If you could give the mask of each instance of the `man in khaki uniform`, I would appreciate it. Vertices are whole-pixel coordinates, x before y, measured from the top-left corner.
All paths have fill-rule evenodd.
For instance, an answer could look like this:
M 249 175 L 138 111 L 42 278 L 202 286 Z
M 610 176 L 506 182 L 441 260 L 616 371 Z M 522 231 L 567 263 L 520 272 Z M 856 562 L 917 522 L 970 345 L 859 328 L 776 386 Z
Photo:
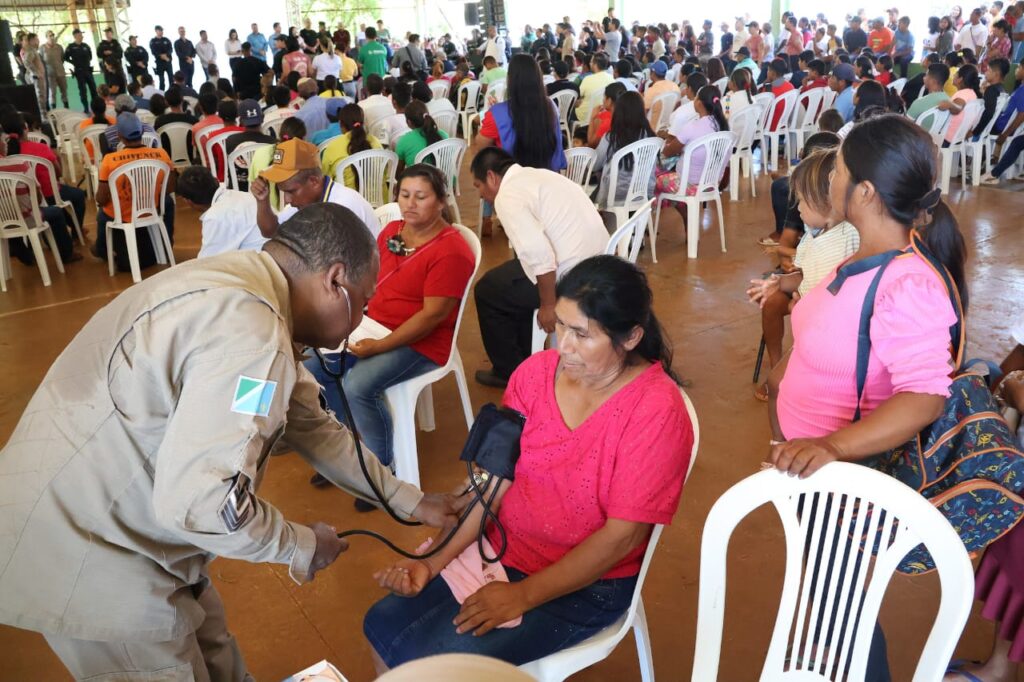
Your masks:
M 295 582 L 307 582 L 347 547 L 324 522 L 306 526 L 291 522 L 256 492 L 278 438 L 339 488 L 365 498 L 373 496 L 355 458 L 352 434 L 319 407 L 317 384 L 301 364 L 296 345 L 336 348 L 360 321 L 362 308 L 374 289 L 379 262 L 374 238 L 349 210 L 331 203 L 307 206 L 283 225 L 262 252 L 235 252 L 185 263 L 128 289 L 100 311 L 83 328 L 51 367 L 0 455 L 0 623 L 40 631 L 77 680 L 249 680 L 239 649 L 226 628 L 221 602 L 207 576 L 207 565 L 215 556 L 287 564 Z M 364 461 L 378 488 L 398 513 L 437 526 L 454 519 L 451 497 L 425 494 L 396 478 L 369 452 Z
M 64 62 L 64 49 L 55 39 L 54 31 L 49 31 L 45 34 L 47 39 L 41 49 L 46 72 L 46 78 L 48 91 L 47 100 L 49 108 L 57 108 L 60 104 L 58 97 L 58 90 L 62 99 L 64 108 L 68 108 L 67 85 Z
M 47 89 L 46 70 L 40 50 L 40 42 L 37 34 L 31 33 L 26 36 L 26 48 L 23 53 L 22 57 L 26 73 L 26 82 L 34 87 L 37 100 L 39 104 L 40 115 L 44 116 L 47 109 Z

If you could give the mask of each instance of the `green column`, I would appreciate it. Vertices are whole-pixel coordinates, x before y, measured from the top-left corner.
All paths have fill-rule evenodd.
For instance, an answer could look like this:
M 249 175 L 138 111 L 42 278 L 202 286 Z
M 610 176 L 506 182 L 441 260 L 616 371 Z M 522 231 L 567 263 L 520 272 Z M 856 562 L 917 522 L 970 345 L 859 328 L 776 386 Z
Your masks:
M 789 4 L 788 0 L 772 0 L 771 5 L 771 23 L 773 31 L 773 35 L 777 38 L 781 25 L 781 18 L 782 12 L 789 9 Z

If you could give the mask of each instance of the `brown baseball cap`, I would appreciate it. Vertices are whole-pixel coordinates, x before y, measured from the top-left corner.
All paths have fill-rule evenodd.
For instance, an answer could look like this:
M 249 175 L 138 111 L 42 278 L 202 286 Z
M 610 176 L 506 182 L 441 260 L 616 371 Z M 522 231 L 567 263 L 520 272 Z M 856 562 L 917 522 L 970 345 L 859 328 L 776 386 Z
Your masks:
M 320 168 L 320 160 L 317 146 L 300 139 L 291 139 L 277 144 L 274 150 L 272 165 L 265 170 L 259 173 L 260 177 L 272 183 L 279 183 L 287 181 L 299 171 Z

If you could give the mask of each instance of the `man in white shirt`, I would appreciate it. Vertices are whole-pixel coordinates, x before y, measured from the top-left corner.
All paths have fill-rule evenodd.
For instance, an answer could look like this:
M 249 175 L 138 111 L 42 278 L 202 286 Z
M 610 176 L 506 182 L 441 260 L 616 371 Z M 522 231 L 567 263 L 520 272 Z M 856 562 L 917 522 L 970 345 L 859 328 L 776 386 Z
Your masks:
M 284 222 L 305 206 L 321 202 L 334 203 L 345 207 L 364 223 L 375 238 L 381 232 L 381 228 L 371 205 L 357 192 L 324 176 L 320 164 L 320 159 L 317 146 L 300 139 L 291 139 L 276 145 L 272 165 L 261 173 L 251 184 L 250 190 L 257 202 L 257 220 L 261 234 L 271 238 L 275 235 L 279 224 Z M 275 214 L 270 202 L 270 183 L 276 184 L 282 206 L 280 213 Z
M 217 57 L 216 44 L 208 40 L 207 32 L 204 30 L 200 30 L 200 41 L 196 43 L 195 49 L 201 65 L 204 71 L 204 75 L 209 79 L 209 74 L 208 69 L 210 64 L 216 63 Z
M 582 259 L 603 253 L 609 236 L 601 218 L 586 192 L 576 183 L 554 171 L 518 166 L 507 151 L 490 146 L 480 151 L 471 164 L 473 183 L 483 200 L 491 201 L 518 257 L 487 272 L 475 286 L 474 293 L 483 342 L 494 369 L 475 372 L 476 381 L 484 385 L 503 388 L 516 367 L 531 354 L 533 313 L 538 310 L 538 323 L 548 334 L 555 329 L 555 282 Z
M 363 109 L 365 124 L 368 129 L 378 120 L 394 115 L 395 111 L 390 99 L 383 95 L 384 83 L 383 78 L 378 74 L 370 74 L 364 78 L 364 85 L 369 97 L 359 101 L 358 105 Z
M 176 197 L 202 212 L 199 218 L 202 226 L 202 245 L 197 257 L 202 258 L 231 251 L 246 250 L 260 251 L 267 240 L 261 233 L 257 220 L 257 202 L 252 193 L 222 188 L 209 169 L 201 166 L 192 166 L 183 170 L 178 179 L 179 183 L 176 187 Z
M 492 56 L 496 60 L 498 65 L 503 67 L 507 64 L 506 53 L 506 43 L 504 38 L 498 35 L 496 27 L 490 24 L 487 28 L 488 37 L 483 48 L 483 57 Z
M 980 57 L 987 44 L 988 30 L 981 22 L 982 13 L 981 9 L 977 8 L 971 12 L 969 23 L 964 24 L 964 25 L 956 37 L 955 44 L 959 49 L 969 48 L 973 51 L 976 57 Z

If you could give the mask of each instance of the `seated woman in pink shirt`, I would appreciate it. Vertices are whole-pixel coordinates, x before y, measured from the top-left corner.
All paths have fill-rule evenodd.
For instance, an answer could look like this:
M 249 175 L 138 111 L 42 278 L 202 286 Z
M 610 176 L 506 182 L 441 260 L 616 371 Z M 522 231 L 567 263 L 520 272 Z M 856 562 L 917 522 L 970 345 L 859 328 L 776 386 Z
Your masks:
M 941 415 L 951 384 L 950 328 L 958 319 L 941 277 L 923 257 L 907 250 L 912 228 L 917 227 L 924 245 L 947 269 L 966 306 L 963 239 L 954 216 L 936 188 L 936 166 L 933 142 L 926 132 L 904 116 L 884 115 L 867 119 L 852 128 L 839 151 L 830 190 L 835 221 L 848 220 L 861 236 L 857 252 L 798 301 L 792 312 L 794 347 L 772 372 L 770 399 L 774 439 L 768 461 L 780 470 L 806 478 L 831 461 L 862 462 L 908 441 Z M 879 281 L 870 326 L 870 351 L 863 397 L 858 407 L 856 373 L 859 324 L 866 293 L 884 261 L 890 260 Z M 889 680 L 883 635 L 877 627 L 868 662 L 867 680 Z M 854 419 L 859 406 L 861 419 Z
M 943 111 L 949 111 L 952 115 L 944 138 L 943 147 L 947 147 L 954 139 L 965 117 L 966 103 L 981 97 L 981 80 L 977 67 L 971 64 L 965 64 L 958 69 L 953 79 L 956 91 L 950 99 L 939 103 L 936 108 Z
M 404 560 L 376 574 L 379 583 L 393 592 L 373 606 L 364 619 L 364 631 L 374 651 L 378 672 L 427 655 L 456 652 L 481 654 L 521 665 L 576 644 L 615 622 L 628 609 L 653 524 L 670 524 L 679 502 L 693 442 L 693 429 L 671 366 L 671 356 L 651 307 L 652 295 L 642 270 L 615 256 L 596 256 L 576 264 L 557 284 L 557 348 L 532 355 L 511 375 L 503 403 L 526 416 L 514 481 L 500 491 L 498 518 L 507 538 L 498 578 L 474 590 L 444 568 L 455 559 L 464 566 L 482 565 L 475 540 L 481 517 L 478 507 L 443 552 L 428 560 Z M 488 526 L 486 554 L 503 546 L 494 524 Z

